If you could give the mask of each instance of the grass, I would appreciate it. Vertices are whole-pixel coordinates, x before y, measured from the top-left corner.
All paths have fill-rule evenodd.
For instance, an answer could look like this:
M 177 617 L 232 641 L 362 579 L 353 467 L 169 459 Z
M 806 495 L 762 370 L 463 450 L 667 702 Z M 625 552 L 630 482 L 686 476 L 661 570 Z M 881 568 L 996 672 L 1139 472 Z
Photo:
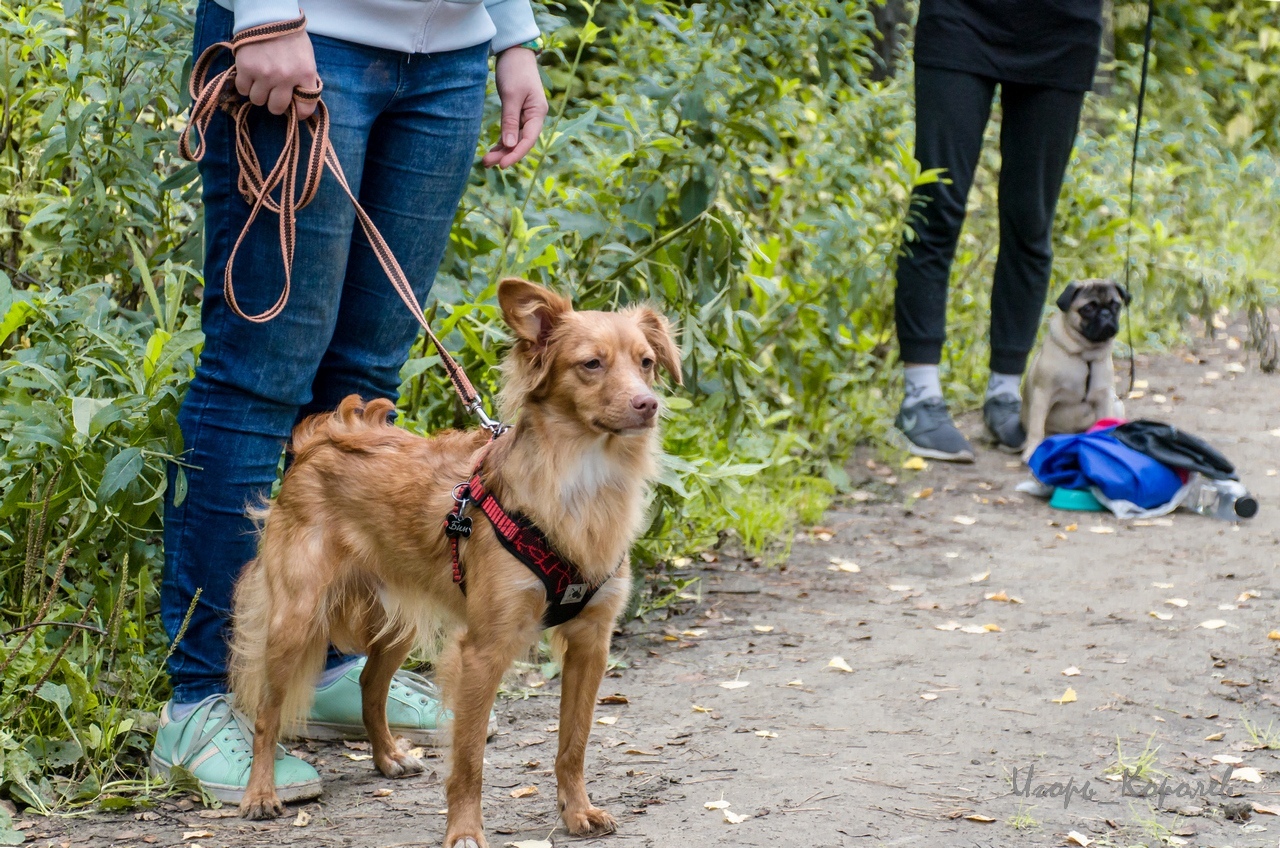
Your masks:
M 1012 828 L 1020 832 L 1035 829 L 1040 827 L 1040 822 L 1031 815 L 1030 810 L 1035 809 L 1034 806 L 1029 807 L 1022 801 L 1014 814 L 1007 819 L 1005 823 Z
M 1133 756 L 1126 755 L 1121 741 L 1117 736 L 1116 747 L 1117 751 L 1116 762 L 1106 769 L 1107 774 L 1129 775 L 1130 780 L 1153 781 L 1166 775 L 1156 767 L 1160 745 L 1153 746 L 1155 734 L 1151 735 L 1147 740 L 1142 751 Z
M 1259 748 L 1271 750 L 1280 750 L 1280 729 L 1274 728 L 1274 722 L 1269 722 L 1265 728 L 1253 723 L 1247 718 L 1242 718 L 1243 725 L 1253 745 Z

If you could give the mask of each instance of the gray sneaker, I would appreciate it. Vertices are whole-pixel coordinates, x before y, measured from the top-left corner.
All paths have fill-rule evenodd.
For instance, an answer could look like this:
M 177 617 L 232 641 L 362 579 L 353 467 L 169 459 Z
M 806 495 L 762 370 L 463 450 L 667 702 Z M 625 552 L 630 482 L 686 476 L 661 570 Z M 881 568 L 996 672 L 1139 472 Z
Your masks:
M 909 406 L 902 407 L 895 419 L 895 425 L 906 438 L 908 451 L 919 456 L 952 462 L 974 462 L 975 455 L 971 445 L 955 426 L 951 419 L 945 403 L 941 398 L 932 398 Z
M 1026 434 L 1020 420 L 1021 399 L 1013 395 L 1001 394 L 985 400 L 983 408 L 983 417 L 988 431 L 996 443 L 997 448 L 1008 453 L 1020 453 L 1026 440 Z

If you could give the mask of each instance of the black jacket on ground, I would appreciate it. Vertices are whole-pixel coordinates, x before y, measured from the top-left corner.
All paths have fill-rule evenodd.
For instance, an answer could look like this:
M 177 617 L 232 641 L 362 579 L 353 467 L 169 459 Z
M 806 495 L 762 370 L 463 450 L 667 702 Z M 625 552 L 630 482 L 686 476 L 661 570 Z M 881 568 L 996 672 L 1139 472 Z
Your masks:
M 917 65 L 971 73 L 999 81 L 1037 85 L 1082 92 L 1091 89 L 1099 54 L 1102 30 L 1102 0 L 921 0 L 915 39 L 915 61 Z

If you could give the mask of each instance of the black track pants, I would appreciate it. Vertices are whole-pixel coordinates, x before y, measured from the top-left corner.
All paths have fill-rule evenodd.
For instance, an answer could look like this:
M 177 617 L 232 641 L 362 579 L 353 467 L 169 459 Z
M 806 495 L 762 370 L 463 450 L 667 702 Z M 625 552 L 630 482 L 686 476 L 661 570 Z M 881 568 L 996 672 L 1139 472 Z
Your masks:
M 990 370 L 1001 373 L 1021 374 L 1035 339 L 1047 291 L 1052 261 L 1051 235 L 1055 207 L 1075 139 L 1084 93 L 1004 82 L 962 72 L 919 66 L 915 69 L 916 107 L 916 156 L 924 169 L 945 168 L 948 182 L 919 187 L 916 197 L 926 199 L 911 222 L 918 238 L 906 243 L 898 264 L 895 312 L 902 362 L 920 364 L 938 364 L 945 335 L 948 278 L 996 86 L 1001 85 L 1002 126 L 1000 144 L 1002 162 L 998 190 L 1000 240 L 991 299 Z

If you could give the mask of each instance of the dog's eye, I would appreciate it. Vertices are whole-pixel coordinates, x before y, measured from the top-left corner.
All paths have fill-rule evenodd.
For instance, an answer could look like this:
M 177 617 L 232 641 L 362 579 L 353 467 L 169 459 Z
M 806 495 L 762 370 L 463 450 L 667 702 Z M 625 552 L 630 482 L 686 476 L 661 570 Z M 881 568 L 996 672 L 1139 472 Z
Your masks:
M 644 357 L 641 361 L 642 369 L 647 370 L 653 368 L 654 364 L 654 360 L 649 357 Z
M 591 371 L 602 369 L 603 364 L 599 358 L 594 358 L 584 363 L 583 362 L 583 367 Z

